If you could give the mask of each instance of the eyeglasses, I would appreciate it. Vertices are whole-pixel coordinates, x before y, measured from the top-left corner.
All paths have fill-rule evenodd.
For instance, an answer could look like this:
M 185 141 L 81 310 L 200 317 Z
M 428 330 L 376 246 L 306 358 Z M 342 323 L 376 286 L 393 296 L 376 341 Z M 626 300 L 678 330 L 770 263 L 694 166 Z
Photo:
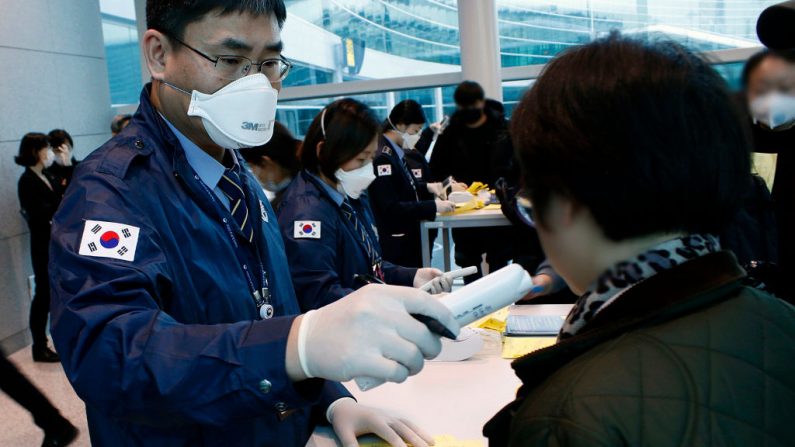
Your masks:
M 525 191 L 521 191 L 515 195 L 515 207 L 517 215 L 524 224 L 535 229 L 536 224 L 534 219 L 533 206 L 530 200 L 526 197 L 527 193 Z
M 221 55 L 214 59 L 177 38 L 169 35 L 169 37 L 214 64 L 216 71 L 220 77 L 229 80 L 236 80 L 248 75 L 252 66 L 257 66 L 259 72 L 265 75 L 270 82 L 279 82 L 284 80 L 288 76 L 289 72 L 292 67 L 292 63 L 282 56 L 275 58 L 267 59 L 261 62 L 257 63 L 246 57 L 234 55 Z

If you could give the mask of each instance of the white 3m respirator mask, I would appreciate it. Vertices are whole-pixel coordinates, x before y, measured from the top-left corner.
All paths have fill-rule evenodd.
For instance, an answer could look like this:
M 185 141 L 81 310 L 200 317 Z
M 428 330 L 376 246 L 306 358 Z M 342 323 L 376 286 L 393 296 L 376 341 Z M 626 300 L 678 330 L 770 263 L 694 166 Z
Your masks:
M 793 123 L 795 120 L 795 96 L 776 92 L 771 92 L 754 100 L 750 105 L 750 108 L 755 122 L 761 122 L 769 128 L 775 130 Z
M 362 194 L 376 178 L 372 163 L 369 163 L 359 168 L 350 171 L 346 171 L 340 168 L 335 172 L 335 176 L 339 182 L 341 192 L 354 199 L 358 199 Z
M 186 115 L 200 117 L 209 137 L 222 148 L 241 149 L 263 145 L 269 141 L 273 134 L 278 93 L 264 74 L 258 73 L 233 81 L 210 95 L 194 90 L 190 93 L 167 82 L 163 83 L 192 97 Z

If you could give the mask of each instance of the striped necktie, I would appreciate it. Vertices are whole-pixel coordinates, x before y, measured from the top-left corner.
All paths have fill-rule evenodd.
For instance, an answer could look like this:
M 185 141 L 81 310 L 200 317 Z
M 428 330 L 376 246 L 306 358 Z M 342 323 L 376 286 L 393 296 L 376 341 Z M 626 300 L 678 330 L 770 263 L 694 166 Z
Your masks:
M 254 232 L 246 202 L 246 197 L 240 175 L 234 167 L 226 169 L 223 175 L 219 181 L 218 186 L 228 199 L 230 204 L 229 211 L 246 239 L 251 243 L 253 239 Z

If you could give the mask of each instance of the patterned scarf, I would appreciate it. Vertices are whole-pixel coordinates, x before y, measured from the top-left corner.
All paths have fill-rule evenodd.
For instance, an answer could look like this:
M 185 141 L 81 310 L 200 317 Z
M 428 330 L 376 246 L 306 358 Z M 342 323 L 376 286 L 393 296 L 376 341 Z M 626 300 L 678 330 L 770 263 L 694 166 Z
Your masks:
M 578 299 L 563 325 L 558 337 L 559 341 L 571 337 L 581 330 L 595 315 L 631 287 L 659 273 L 691 260 L 720 250 L 720 245 L 717 237 L 710 235 L 702 235 L 696 234 L 666 241 L 631 259 L 617 264 L 600 276 L 598 280 Z

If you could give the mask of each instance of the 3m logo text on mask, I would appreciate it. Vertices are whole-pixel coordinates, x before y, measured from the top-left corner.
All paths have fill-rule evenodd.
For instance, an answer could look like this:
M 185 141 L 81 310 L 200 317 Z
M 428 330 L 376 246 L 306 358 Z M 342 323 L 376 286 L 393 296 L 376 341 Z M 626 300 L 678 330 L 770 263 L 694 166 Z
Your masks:
M 241 127 L 243 130 L 247 130 L 261 132 L 269 131 L 271 127 L 271 123 L 263 123 L 247 122 L 243 122 Z

